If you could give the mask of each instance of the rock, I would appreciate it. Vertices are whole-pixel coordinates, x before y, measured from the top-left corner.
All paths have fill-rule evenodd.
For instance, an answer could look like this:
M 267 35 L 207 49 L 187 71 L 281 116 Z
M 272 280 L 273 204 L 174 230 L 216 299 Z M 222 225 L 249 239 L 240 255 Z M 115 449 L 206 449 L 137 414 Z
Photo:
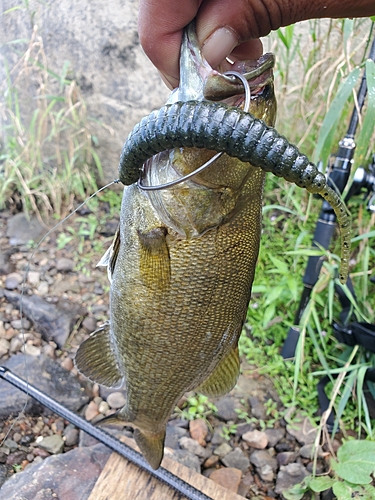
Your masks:
M 210 479 L 233 492 L 237 493 L 240 482 L 241 482 L 242 474 L 241 470 L 233 468 L 221 468 L 213 471 L 209 477 Z
M 82 327 L 86 330 L 87 333 L 91 333 L 95 331 L 97 327 L 97 323 L 95 318 L 91 316 L 89 316 L 85 318 L 82 323 Z
M 4 483 L 0 491 L 0 500 L 47 500 L 57 499 L 82 500 L 88 498 L 93 487 L 112 451 L 105 446 L 101 444 L 91 448 L 76 448 L 66 453 L 52 456 L 36 464 L 37 459 L 22 472 L 15 474 Z
M 14 440 L 7 438 L 4 442 L 4 446 L 10 450 L 10 452 L 13 452 L 18 449 L 18 444 Z
M 237 399 L 232 396 L 224 396 L 216 402 L 217 411 L 217 415 L 219 419 L 226 421 L 238 421 L 238 415 L 235 411 L 235 409 L 240 409 L 241 406 Z
M 120 409 L 121 408 L 126 404 L 126 400 L 124 395 L 122 392 L 116 391 L 118 392 L 113 392 L 109 394 L 107 398 L 107 402 L 110 408 L 116 409 Z
M 90 421 L 96 417 L 99 413 L 98 409 L 98 405 L 93 401 L 90 401 L 85 411 L 85 416 L 86 420 Z
M 240 469 L 243 473 L 249 468 L 250 464 L 249 458 L 246 456 L 240 448 L 235 448 L 232 452 L 228 453 L 222 460 L 223 464 L 230 468 Z
M 8 290 L 13 290 L 17 288 L 22 282 L 23 281 L 23 277 L 21 274 L 17 273 L 11 273 L 6 277 L 5 284 L 5 288 Z
M 232 451 L 232 447 L 226 442 L 224 442 L 215 449 L 214 452 L 215 455 L 219 456 L 219 458 L 222 458 Z
M 250 396 L 248 399 L 251 412 L 254 417 L 260 420 L 264 420 L 268 417 L 267 416 L 266 410 L 263 403 L 256 397 Z
M 316 451 L 315 446 L 314 444 L 307 444 L 303 446 L 302 446 L 299 451 L 299 455 L 304 458 L 308 459 L 312 459 L 313 456 L 315 451 Z M 317 451 L 318 453 L 318 455 L 322 453 L 322 450 L 320 446 L 319 446 Z
M 27 275 L 27 280 L 30 284 L 35 285 L 39 284 L 40 280 L 40 273 L 36 271 L 29 271 Z
M 2 250 L 0 253 L 0 275 L 7 275 L 13 272 L 15 267 L 13 263 L 10 260 L 11 255 L 17 250 L 13 248 L 10 248 L 6 249 L 2 248 Z
M 4 482 L 6 481 L 7 477 L 7 469 L 6 465 L 0 465 L 0 498 L 1 496 L 1 488 Z M 1 500 L 1 497 L 0 499 Z
M 270 429 L 266 429 L 265 432 L 266 435 L 268 440 L 268 447 L 274 447 L 285 435 L 285 429 L 283 428 L 274 428 Z
M 298 463 L 293 463 L 286 466 L 281 466 L 276 481 L 275 492 L 280 494 L 284 491 L 299 483 L 309 474 L 303 465 Z
M 31 240 L 37 242 L 44 234 L 46 230 L 40 223 L 37 218 L 38 217 L 32 216 L 29 218 L 23 213 L 18 213 L 8 219 L 7 224 L 7 229 L 6 234 L 9 239 L 9 244 L 13 246 L 26 244 Z
M 28 330 L 30 328 L 31 324 L 26 318 L 22 318 L 22 320 L 20 319 L 15 320 L 11 321 L 11 324 L 12 328 L 19 330 L 20 330 L 23 328 L 24 330 Z
M 199 458 L 195 455 L 186 450 L 172 450 L 168 448 L 165 448 L 165 455 L 178 462 L 186 466 L 187 467 L 192 469 L 201 474 L 201 470 Z
M 219 461 L 219 457 L 218 456 L 213 454 L 208 458 L 207 458 L 203 464 L 203 466 L 206 470 L 207 469 L 214 467 Z
M 88 402 L 88 398 L 83 391 L 83 387 L 76 377 L 62 368 L 57 362 L 48 357 L 44 356 L 36 357 L 21 354 L 10 357 L 3 365 L 24 379 L 25 377 L 25 363 L 27 363 L 27 371 L 28 381 L 43 392 L 52 397 L 69 409 L 77 412 Z M 15 415 L 22 411 L 26 400 L 26 395 L 22 392 L 16 389 L 4 380 L 0 380 L 0 418 L 8 418 L 10 414 Z M 29 396 L 25 412 L 33 414 L 39 414 L 42 407 Z
M 77 318 L 84 314 L 83 308 L 75 306 L 70 302 L 67 303 L 62 301 L 57 305 L 49 303 L 39 296 L 35 295 L 31 296 L 23 296 L 23 313 L 34 323 L 35 327 L 42 335 L 44 339 L 48 342 L 52 340 L 56 343 L 58 347 L 62 348 L 68 338 Z M 5 291 L 4 294 L 7 300 L 15 306 L 19 308 L 20 299 L 21 295 L 14 292 Z
M 166 429 L 166 433 L 165 446 L 174 449 L 178 449 L 179 447 L 179 441 L 183 436 L 187 437 L 188 433 L 186 429 L 176 426 L 172 425 L 168 422 Z
M 252 447 L 258 449 L 263 449 L 267 447 L 268 442 L 268 438 L 266 433 L 262 431 L 254 430 L 246 433 L 242 435 L 242 439 L 246 442 Z
M 214 429 L 214 433 L 211 440 L 211 444 L 215 446 L 215 445 L 219 445 L 227 441 L 225 439 L 222 435 L 223 429 L 223 425 L 219 425 Z
M 265 465 L 257 469 L 257 471 L 262 480 L 266 482 L 270 482 L 274 480 L 275 475 L 273 471 L 271 466 L 268 464 Z
M 79 447 L 90 447 L 99 444 L 99 441 L 85 432 L 81 430 L 79 432 L 79 441 L 78 443 Z M 107 431 L 108 431 L 108 429 L 104 429 Z
M 73 260 L 69 258 L 61 257 L 63 258 L 59 258 L 56 263 L 56 269 L 60 272 L 71 272 L 74 268 L 75 264 L 74 260 Z
M 208 434 L 208 429 L 207 422 L 203 419 L 198 419 L 190 421 L 189 429 L 190 433 L 192 439 L 196 440 L 202 447 L 206 446 L 206 438 Z
M 9 465 L 13 466 L 14 465 L 20 465 L 26 458 L 26 452 L 22 451 L 16 451 L 14 452 L 9 454 L 6 460 L 6 464 Z
M 23 353 L 29 356 L 38 357 L 41 355 L 41 348 L 28 343 L 26 343 L 21 350 L 22 350 Z
M 269 465 L 273 471 L 276 471 L 277 467 L 277 460 L 273 457 L 270 454 L 268 450 L 255 450 L 250 456 L 250 462 L 256 467 L 260 469 L 266 465 Z
M 70 424 L 65 428 L 63 435 L 65 439 L 65 445 L 68 447 L 78 444 L 79 434 L 79 430 Z
M 44 296 L 48 294 L 49 288 L 48 283 L 44 281 L 43 281 L 38 285 L 37 290 L 38 294 L 42 296 Z
M 43 440 L 38 443 L 39 447 L 52 454 L 57 454 L 62 452 L 64 444 L 64 441 L 61 436 L 57 434 L 53 434 L 53 435 L 43 438 Z
M 201 458 L 205 458 L 207 456 L 206 449 L 201 446 L 198 442 L 191 438 L 187 437 L 181 437 L 179 441 L 179 446 L 180 444 L 181 449 L 186 450 L 195 455 Z
M 98 409 L 99 413 L 102 413 L 104 415 L 108 412 L 109 408 L 109 406 L 107 402 L 105 401 L 103 401 L 99 404 Z
M 297 457 L 297 453 L 295 452 L 291 452 L 287 451 L 289 452 L 282 452 L 277 454 L 277 461 L 280 466 L 285 466 L 293 462 L 294 462 Z
M 287 425 L 287 432 L 298 441 L 301 445 L 310 444 L 314 443 L 316 438 L 317 428 L 311 424 L 310 419 L 307 417 L 296 417 L 296 421 L 299 418 L 300 420 Z
M 237 492 L 240 496 L 242 496 L 246 498 L 250 498 L 254 499 L 254 496 L 251 494 L 250 489 L 254 484 L 254 476 L 249 472 L 247 472 L 242 479 Z M 263 497 L 262 500 L 264 500 Z
M 61 365 L 65 370 L 70 371 L 72 370 L 74 366 L 73 361 L 68 355 L 62 362 Z
M 0 338 L 0 357 L 1 357 L 8 353 L 11 345 L 9 341 L 4 338 Z

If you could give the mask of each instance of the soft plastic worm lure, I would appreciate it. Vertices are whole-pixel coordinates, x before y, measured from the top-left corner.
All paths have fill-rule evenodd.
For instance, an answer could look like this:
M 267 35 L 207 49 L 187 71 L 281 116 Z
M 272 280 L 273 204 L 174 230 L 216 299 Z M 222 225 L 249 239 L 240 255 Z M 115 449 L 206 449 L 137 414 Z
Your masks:
M 326 178 L 308 158 L 299 151 L 296 146 L 292 145 L 273 128 L 268 126 L 262 121 L 236 107 L 230 107 L 224 104 L 204 101 L 189 101 L 169 104 L 143 118 L 130 133 L 121 153 L 119 168 L 119 179 L 125 185 L 130 185 L 138 180 L 143 163 L 149 158 L 160 152 L 177 147 L 196 147 L 225 153 L 262 169 L 306 189 L 311 193 L 321 195 L 331 206 L 335 213 L 341 233 L 341 257 L 340 280 L 343 284 L 347 281 L 350 249 L 351 223 L 340 196 L 327 185 Z

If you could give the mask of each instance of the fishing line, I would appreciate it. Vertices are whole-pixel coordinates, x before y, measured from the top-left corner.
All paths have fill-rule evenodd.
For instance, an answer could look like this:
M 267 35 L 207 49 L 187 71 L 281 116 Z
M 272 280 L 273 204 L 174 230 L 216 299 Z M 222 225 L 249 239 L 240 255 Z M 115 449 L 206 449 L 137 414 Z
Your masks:
M 21 293 L 19 309 L 20 313 L 21 333 L 23 345 L 22 348 L 25 355 L 26 353 L 25 348 L 26 344 L 25 339 L 25 334 L 23 324 L 23 300 L 25 292 L 26 283 L 32 261 L 37 251 L 48 236 L 73 215 L 84 206 L 87 202 L 93 198 L 99 193 L 114 184 L 118 184 L 121 180 L 116 179 L 99 189 L 85 200 L 72 212 L 59 222 L 43 236 L 34 249 L 28 261 L 21 286 Z M 28 378 L 28 374 L 27 355 L 24 358 L 24 369 L 26 381 L 26 400 L 22 409 L 15 420 L 10 427 L 0 444 L 1 447 L 14 427 L 26 410 L 29 399 L 29 394 L 28 389 L 29 385 Z
M 201 166 L 192 172 L 173 181 L 159 185 L 155 186 L 147 186 L 143 184 L 141 178 L 137 180 L 137 185 L 141 190 L 148 191 L 156 191 L 166 189 L 177 185 L 188 180 L 202 172 L 207 168 L 213 164 L 217 159 L 223 155 L 223 152 L 220 152 L 215 155 L 209 160 Z M 245 94 L 244 111 L 249 113 L 251 98 L 251 92 L 248 80 L 245 77 L 245 76 L 235 71 L 229 71 L 222 74 L 228 76 L 233 76 L 241 80 L 244 87 Z

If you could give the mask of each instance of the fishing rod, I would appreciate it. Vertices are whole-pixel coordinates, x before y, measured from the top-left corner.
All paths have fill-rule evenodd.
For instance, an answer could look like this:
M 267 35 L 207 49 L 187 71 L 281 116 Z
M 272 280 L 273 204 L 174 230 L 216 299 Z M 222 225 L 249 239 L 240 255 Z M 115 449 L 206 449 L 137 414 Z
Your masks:
M 212 500 L 212 498 L 203 493 L 182 479 L 172 473 L 168 470 L 162 467 L 156 470 L 152 469 L 140 453 L 135 450 L 103 430 L 95 426 L 78 415 L 65 407 L 55 400 L 18 376 L 4 366 L 0 366 L 0 377 L 25 393 L 59 416 L 67 420 L 78 428 L 82 430 L 125 458 L 172 488 L 189 500 Z
M 359 114 L 362 110 L 367 92 L 366 72 L 364 70 L 357 96 L 358 107 L 354 107 L 345 137 L 340 141 L 333 167 L 327 178 L 328 185 L 342 194 L 349 179 L 356 145 L 354 139 L 359 121 Z M 294 357 L 300 334 L 299 325 L 304 312 L 309 302 L 312 290 L 318 280 L 323 261 L 322 256 L 310 256 L 305 271 L 303 282 L 304 287 L 294 321 L 294 325 L 289 330 L 281 352 L 284 359 L 289 359 Z M 336 215 L 328 202 L 324 201 L 316 226 L 313 238 L 313 247 L 328 249 L 332 238 L 336 230 Z M 353 184 L 345 200 L 347 202 L 351 196 L 358 193 L 364 188 L 370 192 L 375 190 L 375 154 L 368 173 L 363 167 L 357 169 L 353 180 Z M 340 301 L 345 311 L 349 314 L 351 304 L 341 287 L 336 286 L 335 289 L 339 296 Z M 375 61 L 375 36 L 369 52 L 368 59 Z M 355 298 L 355 293 L 351 279 L 348 277 L 346 285 Z M 369 203 L 369 209 L 374 210 L 373 206 Z

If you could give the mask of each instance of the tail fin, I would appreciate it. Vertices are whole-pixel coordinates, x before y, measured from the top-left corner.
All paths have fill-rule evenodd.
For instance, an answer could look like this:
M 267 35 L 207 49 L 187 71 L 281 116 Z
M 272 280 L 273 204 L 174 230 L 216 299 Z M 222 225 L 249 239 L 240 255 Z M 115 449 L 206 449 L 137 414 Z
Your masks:
M 166 431 L 165 428 L 159 433 L 151 433 L 142 431 L 137 428 L 134 431 L 134 436 L 137 443 L 144 457 L 154 470 L 158 469 L 162 460 L 164 453 L 164 444 Z

